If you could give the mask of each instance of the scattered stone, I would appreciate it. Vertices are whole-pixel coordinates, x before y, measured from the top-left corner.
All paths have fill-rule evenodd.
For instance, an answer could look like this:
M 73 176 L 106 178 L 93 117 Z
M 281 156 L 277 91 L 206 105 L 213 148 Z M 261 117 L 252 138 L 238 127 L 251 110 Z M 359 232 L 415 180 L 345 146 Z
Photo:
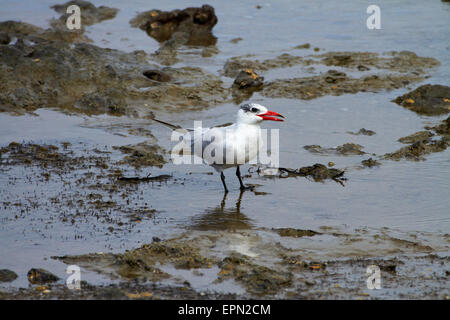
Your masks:
M 29 24 L 9 21 L 0 23 L 0 31 L 21 38 L 13 45 L 0 45 L 0 111 L 20 114 L 33 111 L 41 107 L 63 109 L 71 112 L 84 113 L 91 115 L 106 113 L 113 115 L 126 115 L 134 117 L 147 114 L 149 110 L 168 109 L 200 109 L 230 101 L 230 88 L 226 88 L 219 77 L 194 67 L 164 68 L 160 71 L 178 81 L 152 83 L 142 74 L 143 70 L 160 70 L 156 65 L 149 64 L 146 53 L 142 51 L 127 52 L 105 48 L 101 48 L 91 44 L 83 43 L 71 44 L 73 39 L 59 38 L 57 40 L 47 41 L 50 37 L 47 31 Z M 161 80 L 168 78 L 152 73 L 151 76 Z M 81 67 L 85 68 L 83 72 L 73 72 Z
M 155 144 L 150 144 L 147 142 L 143 142 L 135 145 L 129 145 L 117 147 L 112 147 L 119 150 L 124 153 L 128 154 L 120 163 L 124 164 L 125 163 L 129 164 L 137 168 L 144 166 L 151 166 L 162 167 L 166 162 L 165 158 L 160 154 L 166 152 L 161 147 Z
M 364 165 L 362 166 L 369 167 L 380 166 L 381 164 L 380 162 L 371 158 L 367 159 L 360 162 Z
M 9 44 L 9 43 L 11 40 L 10 36 L 6 33 L 2 32 L 0 32 L 0 44 Z
M 260 72 L 265 71 L 276 68 L 281 68 L 290 67 L 298 64 L 302 64 L 307 65 L 313 61 L 311 60 L 306 60 L 300 56 L 295 56 L 285 53 L 275 58 L 263 60 L 264 61 L 245 59 L 249 56 L 241 57 L 233 57 L 227 60 L 224 66 L 223 74 L 228 77 L 236 77 L 240 71 L 247 69 Z
M 118 116 L 123 115 L 127 113 L 127 104 L 125 98 L 121 94 L 121 92 L 111 88 L 112 89 L 107 89 L 97 92 L 87 93 L 83 95 L 74 103 L 73 107 L 79 111 L 92 115 L 105 113 Z
M 336 152 L 339 154 L 346 155 L 361 155 L 366 153 L 360 150 L 364 147 L 362 146 L 357 144 L 351 143 L 346 143 L 336 148 Z
M 276 229 L 271 229 L 283 237 L 295 237 L 295 238 L 307 236 L 309 237 L 317 235 L 320 235 L 321 233 L 311 230 L 306 230 L 290 228 L 280 228 Z
M 162 71 L 154 69 L 150 69 L 143 72 L 143 75 L 152 80 L 160 82 L 167 82 L 171 80 L 171 76 L 168 74 Z
M 234 38 L 229 41 L 232 43 L 238 43 L 238 42 L 243 40 L 243 38 L 237 37 L 239 38 Z
M 312 153 L 325 153 L 327 149 L 323 149 L 320 145 L 307 145 L 303 147 L 306 150 Z M 334 148 L 333 150 L 335 150 Z
M 202 51 L 202 57 L 211 57 L 219 53 L 219 49 L 215 46 L 207 46 L 209 47 L 205 47 Z
M 327 154 L 331 154 L 346 155 L 344 156 L 351 155 L 361 155 L 366 153 L 360 150 L 364 147 L 362 146 L 357 144 L 351 143 L 346 143 L 344 144 L 339 146 L 335 148 L 323 148 L 319 145 L 307 145 L 303 147 L 306 151 L 307 150 L 312 153 Z
M 118 177 L 118 181 L 129 182 L 133 183 L 146 182 L 162 182 L 170 180 L 168 179 L 172 179 L 172 175 L 159 175 L 157 176 L 137 177 L 124 177 L 122 176 Z
M 312 46 L 308 43 L 303 44 L 299 45 L 298 44 L 295 48 L 294 46 L 294 49 L 308 49 Z
M 361 128 L 358 132 L 354 132 L 348 131 L 347 133 L 354 135 L 364 135 L 371 136 L 376 134 L 377 133 L 371 130 L 368 130 L 364 128 Z
M 103 6 L 97 7 L 91 3 L 87 1 L 79 0 L 73 0 L 67 2 L 63 4 L 59 4 L 51 6 L 52 9 L 61 14 L 60 20 L 65 24 L 67 20 L 67 18 L 71 15 L 66 12 L 67 8 L 71 5 L 76 5 L 80 7 L 81 15 L 81 25 L 92 25 L 96 23 L 100 22 L 104 20 L 113 19 L 116 15 L 119 10 L 115 8 L 111 8 Z
M 15 280 L 18 276 L 16 273 L 10 270 L 6 269 L 0 269 L 0 283 L 3 282 L 11 282 Z
M 322 63 L 328 66 L 336 66 L 354 69 L 356 68 L 360 71 L 368 71 L 370 66 L 379 69 L 386 69 L 406 73 L 418 72 L 418 73 L 422 74 L 424 69 L 428 69 L 434 67 L 439 66 L 440 62 L 433 58 L 421 57 L 410 51 L 403 51 L 399 52 L 395 51 L 391 51 L 381 55 L 371 52 L 328 52 L 314 57 L 321 58 L 321 63 Z
M 427 127 L 424 129 L 436 131 L 434 132 L 437 132 L 435 133 L 441 136 L 446 137 L 450 136 L 450 115 L 446 120 L 442 121 L 442 123 L 434 127 Z
M 345 171 L 337 169 L 332 168 L 328 168 L 322 164 L 317 163 L 312 166 L 302 167 L 298 169 L 280 168 L 278 169 L 282 174 L 287 172 L 287 176 L 311 176 L 316 182 L 320 182 L 326 179 L 331 179 L 340 182 L 347 180 L 343 176 Z
M 327 73 L 326 77 L 325 75 L 325 81 L 328 83 L 332 83 L 334 84 L 338 82 L 342 81 L 348 76 L 343 72 L 342 72 L 335 70 L 330 70 Z
M 245 69 L 241 71 L 240 71 L 238 75 L 236 77 L 234 81 L 234 85 L 239 89 L 242 89 L 252 87 L 260 87 L 262 86 L 264 81 L 264 77 L 262 77 L 257 74 L 251 69 Z
M 425 141 L 430 139 L 430 138 L 435 135 L 432 132 L 428 131 L 420 131 L 405 137 L 399 138 L 398 141 L 405 144 L 409 144 L 414 143 L 420 141 Z
M 446 150 L 448 145 L 445 139 L 440 140 L 426 141 L 418 141 L 408 146 L 402 148 L 392 153 L 388 153 L 384 155 L 384 159 L 393 160 L 399 160 L 404 159 L 416 161 L 424 160 L 423 155 L 436 152 L 440 152 Z
M 151 139 L 151 140 L 156 142 L 156 138 L 155 137 L 149 129 L 148 129 L 140 127 L 136 128 L 133 128 L 128 130 L 128 133 L 132 135 L 146 137 Z
M 172 38 L 173 34 L 179 32 L 186 33 L 188 36 L 187 42 L 182 44 L 191 45 L 202 45 L 206 46 L 215 44 L 217 39 L 212 33 L 212 29 L 216 24 L 218 20 L 213 7 L 204 4 L 201 8 L 195 7 L 190 7 L 183 10 L 174 10 L 169 12 L 157 10 L 152 10 L 141 13 L 131 20 L 130 23 L 133 27 L 138 27 L 147 32 L 148 35 L 160 42 L 166 41 Z
M 201 255 L 198 247 L 191 245 L 188 241 L 182 242 L 177 242 L 172 240 L 160 241 L 156 240 L 150 244 L 146 244 L 137 249 L 129 250 L 122 254 L 114 254 L 110 253 L 98 254 L 95 253 L 76 256 L 71 256 L 51 257 L 60 260 L 67 264 L 74 264 L 106 274 L 113 276 L 117 275 L 127 279 L 146 278 L 155 281 L 168 278 L 171 276 L 157 268 L 156 265 L 163 265 L 170 264 L 179 269 L 186 269 L 211 268 L 216 261 L 206 258 Z
M 341 72 L 331 70 L 325 74 L 308 77 L 285 79 L 278 79 L 265 84 L 260 94 L 266 97 L 273 98 L 283 98 L 309 100 L 328 95 L 339 96 L 345 94 L 354 94 L 360 92 L 371 92 L 375 93 L 384 90 L 391 90 L 404 87 L 410 83 L 424 81 L 423 77 L 414 74 L 398 75 L 370 75 L 359 78 L 352 78 Z
M 29 143 L 27 144 L 21 144 L 17 142 L 13 141 L 9 145 L 4 147 L 0 149 L 0 154 L 8 154 L 8 158 L 1 164 L 16 165 L 31 165 L 35 162 L 45 167 L 50 166 L 54 167 L 63 166 L 68 159 L 66 156 L 58 152 L 59 148 L 53 145 L 41 145 Z
M 428 85 L 423 85 L 412 91 L 397 98 L 393 101 L 398 104 L 419 114 L 433 116 L 450 113 L 450 86 L 436 85 L 426 84 Z
M 91 42 L 93 41 L 83 34 L 85 30 L 83 27 L 78 30 L 69 30 L 64 23 L 56 19 L 52 19 L 50 22 L 51 28 L 45 29 L 23 22 L 11 21 L 0 22 L 0 32 L 6 33 L 10 38 L 17 37 L 18 39 L 15 47 L 17 47 L 22 50 L 25 46 L 23 42 L 25 40 L 40 43 L 47 41 L 61 41 L 71 43 Z
M 388 272 L 394 274 L 396 273 L 396 267 L 398 267 L 394 264 L 388 264 L 384 265 L 381 265 L 379 266 L 381 271 Z
M 44 269 L 39 269 L 33 268 L 32 270 L 31 268 L 27 274 L 28 279 L 31 284 L 42 284 L 50 282 L 55 282 L 59 280 L 59 279 L 60 278 L 55 275 Z
M 221 282 L 227 279 L 233 279 L 240 283 L 251 293 L 257 295 L 276 294 L 284 288 L 292 286 L 293 276 L 291 272 L 282 272 L 263 266 L 252 264 L 247 257 L 236 253 L 234 253 L 223 259 L 219 264 L 221 271 L 218 273 L 219 277 L 216 281 Z
M 249 59 L 251 55 L 229 58 L 224 66 L 223 74 L 228 77 L 236 77 L 240 71 L 248 68 L 258 72 L 263 72 L 275 68 L 291 67 L 299 64 L 306 67 L 315 64 L 322 64 L 330 66 L 336 66 L 365 71 L 370 70 L 369 66 L 374 68 L 391 70 L 396 73 L 384 75 L 371 74 L 358 78 L 353 78 L 338 70 L 330 70 L 326 73 L 309 77 L 286 79 L 279 79 L 265 83 L 261 92 L 263 96 L 271 98 L 284 98 L 309 100 L 326 95 L 333 95 L 337 96 L 350 93 L 365 92 L 378 92 L 382 90 L 391 90 L 401 88 L 425 79 L 425 70 L 438 66 L 439 62 L 432 58 L 420 57 L 411 52 L 405 51 L 401 52 L 389 52 L 382 55 L 366 52 L 330 52 L 319 55 L 311 55 L 306 58 L 285 53 L 275 58 L 262 61 Z
M 357 68 L 359 71 L 369 71 L 370 69 L 369 67 L 362 65 L 358 65 Z

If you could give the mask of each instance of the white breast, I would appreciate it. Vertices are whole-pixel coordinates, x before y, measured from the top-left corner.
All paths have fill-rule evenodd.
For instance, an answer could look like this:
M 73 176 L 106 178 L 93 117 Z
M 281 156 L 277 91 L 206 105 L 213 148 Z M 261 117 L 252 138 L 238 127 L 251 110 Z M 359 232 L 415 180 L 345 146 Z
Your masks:
M 231 167 L 246 163 L 255 158 L 262 147 L 261 131 L 259 125 L 254 125 L 240 124 L 226 127 L 203 129 L 198 129 L 192 142 L 191 149 L 195 155 L 203 159 L 204 162 L 211 165 L 219 171 Z

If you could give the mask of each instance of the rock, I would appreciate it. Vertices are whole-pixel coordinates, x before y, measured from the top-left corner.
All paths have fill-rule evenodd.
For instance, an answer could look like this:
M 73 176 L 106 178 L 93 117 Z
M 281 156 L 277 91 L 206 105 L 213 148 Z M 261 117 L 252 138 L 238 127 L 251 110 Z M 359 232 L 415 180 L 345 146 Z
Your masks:
M 232 86 L 232 92 L 233 102 L 236 104 L 241 104 L 242 102 L 250 99 L 254 92 L 259 91 L 263 85 L 264 78 L 255 73 L 252 69 L 245 69 L 240 71 L 236 77 Z
M 297 45 L 299 46 L 294 47 L 294 49 L 308 49 L 312 46 L 308 43 L 304 43 L 306 44 Z
M 446 120 L 442 121 L 442 123 L 434 127 L 426 127 L 426 129 L 435 131 L 437 134 L 445 137 L 446 136 L 450 136 L 450 115 Z
M 311 230 L 306 230 L 290 228 L 280 228 L 276 229 L 271 229 L 280 235 L 282 237 L 295 237 L 295 238 L 307 236 L 309 237 L 317 235 L 320 235 L 321 233 Z
M 326 77 L 325 75 L 325 81 L 328 83 L 336 83 L 344 80 L 347 76 L 345 73 L 337 71 L 338 70 L 330 70 L 327 73 Z
M 116 15 L 119 10 L 115 8 L 111 8 L 103 6 L 97 7 L 91 3 L 87 1 L 79 0 L 73 0 L 67 2 L 63 4 L 59 4 L 51 6 L 52 9 L 61 14 L 60 20 L 65 24 L 67 20 L 67 18 L 71 15 L 66 13 L 67 8 L 71 5 L 76 5 L 80 7 L 81 15 L 81 25 L 92 25 L 96 23 L 100 22 L 104 20 L 113 19 Z
M 357 144 L 351 143 L 346 143 L 336 148 L 336 152 L 339 154 L 346 155 L 361 155 L 366 153 L 360 150 L 364 147 L 362 146 Z
M 313 76 L 287 79 L 277 79 L 270 82 L 266 82 L 260 94 L 270 98 L 283 98 L 311 100 L 326 95 L 333 95 L 337 96 L 345 94 L 361 92 L 378 92 L 382 90 L 391 90 L 401 88 L 415 82 L 423 81 L 425 77 L 425 70 L 435 67 L 441 64 L 436 59 L 418 56 L 414 53 L 406 51 L 398 52 L 393 51 L 380 55 L 376 53 L 364 52 L 331 52 L 311 56 L 322 60 L 308 59 L 287 55 L 283 55 L 276 59 L 269 59 L 262 62 L 245 60 L 236 57 L 228 60 L 224 69 L 224 76 L 235 76 L 237 70 L 248 67 L 258 71 L 265 70 L 275 67 L 284 67 L 299 64 L 306 66 L 313 64 L 323 64 L 329 66 L 338 66 L 342 68 L 357 69 L 361 71 L 366 71 L 371 68 L 391 70 L 393 74 L 369 74 L 357 79 L 337 70 L 329 70 L 327 73 Z
M 319 145 L 307 145 L 303 147 L 306 150 L 313 153 L 328 154 L 349 155 L 361 155 L 366 153 L 360 150 L 364 147 L 362 146 L 357 144 L 351 143 L 346 143 L 344 144 L 339 146 L 335 148 L 323 148 Z
M 218 274 L 219 276 L 217 280 L 218 283 L 231 278 L 243 285 L 248 292 L 256 295 L 275 294 L 287 287 L 291 286 L 293 282 L 293 274 L 290 272 L 286 272 L 259 265 L 254 265 L 249 257 L 233 252 L 231 255 L 226 257 L 218 264 L 221 269 Z
M 16 273 L 10 270 L 6 269 L 0 269 L 0 282 L 11 282 L 15 280 L 18 276 Z
M 429 131 L 420 131 L 411 135 L 404 137 L 398 139 L 398 141 L 402 143 L 407 144 L 415 143 L 415 142 L 428 140 L 430 140 L 428 139 L 435 135 Z
M 0 153 L 7 154 L 8 152 L 8 165 L 29 165 L 38 163 L 45 167 L 51 166 L 53 167 L 57 166 L 61 166 L 68 160 L 66 156 L 58 152 L 59 148 L 53 145 L 41 145 L 29 143 L 25 144 L 21 144 L 16 142 L 12 142 L 8 145 L 0 149 Z
M 379 161 L 375 160 L 374 160 L 371 158 L 367 159 L 360 162 L 364 165 L 362 166 L 368 167 L 379 166 L 382 164 Z
M 243 38 L 239 37 L 238 38 L 234 38 L 229 41 L 232 43 L 238 43 L 238 42 L 243 40 Z
M 85 30 L 84 29 L 83 24 L 79 30 L 70 30 L 66 27 L 65 20 L 55 19 L 51 19 L 50 22 L 51 27 L 47 29 L 43 29 L 39 27 L 23 22 L 9 21 L 0 22 L 0 32 L 6 33 L 11 38 L 16 37 L 20 40 L 27 40 L 36 43 L 41 43 L 49 41 L 61 41 L 71 43 L 92 42 L 89 38 L 83 34 Z
M 127 163 L 137 168 L 144 166 L 156 166 L 161 168 L 166 162 L 164 158 L 161 154 L 165 150 L 155 144 L 150 144 L 146 142 L 144 142 L 134 145 L 129 145 L 117 147 L 112 147 L 119 150 L 128 155 L 119 163 L 123 164 Z
M 11 38 L 12 37 L 23 38 L 27 36 L 33 35 L 43 31 L 43 29 L 33 25 L 24 22 L 20 22 L 8 20 L 9 21 L 6 21 L 0 22 L 0 32 L 1 32 L 7 35 Z
M 419 114 L 432 116 L 450 113 L 450 87 L 443 85 L 434 85 L 428 84 L 419 87 L 416 89 L 393 100 L 396 103 Z
M 74 108 L 84 113 L 91 114 L 96 114 L 107 113 L 111 115 L 123 115 L 127 113 L 127 104 L 123 96 L 118 92 L 113 89 L 107 89 L 104 91 L 89 93 L 84 95 L 78 100 L 74 103 Z
M 266 71 L 271 69 L 278 68 L 290 67 L 299 64 L 307 65 L 313 62 L 310 60 L 306 60 L 300 56 L 295 56 L 285 53 L 271 59 L 267 59 L 263 61 L 255 60 L 250 60 L 246 58 L 240 57 L 233 57 L 227 60 L 224 66 L 223 74 L 228 77 L 236 77 L 239 72 L 246 69 L 251 69 L 254 71 Z
M 158 266 L 171 265 L 178 269 L 194 269 L 211 268 L 214 262 L 213 258 L 204 257 L 199 246 L 191 241 L 159 240 L 149 244 L 145 244 L 138 248 L 129 250 L 123 253 L 116 254 L 110 253 L 94 253 L 77 256 L 73 256 L 51 257 L 60 260 L 67 264 L 75 264 L 87 269 L 92 270 L 108 275 L 113 274 L 121 277 L 127 280 L 144 279 L 152 281 L 158 281 L 169 278 L 169 274 L 160 270 Z
M 373 67 L 379 69 L 386 69 L 406 73 L 410 73 L 414 71 L 419 73 L 423 73 L 423 69 L 435 67 L 440 64 L 435 58 L 419 57 L 415 53 L 408 51 L 403 51 L 399 52 L 393 51 L 380 55 L 376 53 L 368 52 L 328 52 L 320 55 L 316 55 L 317 58 L 322 58 L 321 63 L 322 63 L 328 66 L 336 66 L 353 69 L 357 69 L 360 71 L 366 71 Z
M 339 177 L 343 175 L 344 171 L 336 169 L 329 169 L 324 165 L 316 163 L 312 166 L 303 167 L 299 169 L 299 173 L 302 175 L 307 176 L 312 176 L 316 181 L 320 181 L 329 178 L 333 179 Z
M 350 132 L 350 131 L 346 133 L 348 133 L 354 135 L 364 135 L 371 136 L 377 133 L 371 130 L 368 130 L 364 128 L 361 128 L 358 132 L 354 133 L 356 132 Z
M 411 74 L 401 75 L 396 74 L 382 75 L 370 75 L 359 78 L 352 78 L 348 76 L 344 76 L 345 73 L 339 74 L 334 72 L 308 77 L 286 79 L 278 79 L 270 82 L 266 82 L 260 94 L 266 97 L 273 98 L 281 98 L 310 100 L 327 95 L 339 96 L 345 94 L 354 94 L 360 92 L 379 92 L 384 89 L 387 90 L 397 89 L 405 86 L 409 83 L 423 81 L 423 77 Z
M 363 65 L 358 65 L 357 68 L 359 71 L 369 71 L 370 69 L 370 68 Z
M 182 32 L 188 34 L 187 45 L 202 45 L 206 46 L 215 44 L 217 39 L 212 33 L 212 29 L 216 24 L 218 20 L 213 7 L 204 4 L 201 8 L 195 7 L 190 7 L 183 10 L 174 10 L 169 12 L 157 10 L 152 10 L 140 13 L 129 22 L 134 27 L 138 27 L 147 32 L 148 35 L 160 42 L 163 42 L 171 39 L 173 34 L 177 32 Z
M 208 46 L 202 50 L 202 57 L 210 57 L 219 53 L 219 49 L 215 46 Z
M 160 69 L 168 76 L 153 72 L 149 75 L 161 81 L 152 83 L 142 75 L 143 70 L 159 70 L 156 64 L 149 64 L 147 54 L 143 51 L 125 52 L 96 46 L 88 43 L 72 43 L 71 32 L 67 33 L 68 37 L 56 37 L 49 41 L 51 32 L 55 35 L 54 29 L 45 30 L 28 24 L 10 21 L 0 23 L 0 31 L 20 38 L 14 45 L 0 45 L 0 111 L 20 114 L 33 111 L 42 107 L 62 109 L 72 112 L 85 113 L 89 115 L 107 113 L 114 115 L 140 116 L 156 109 L 199 109 L 230 101 L 230 88 L 226 88 L 219 77 L 195 67 L 169 68 Z M 167 76 L 178 82 L 167 81 Z M 82 66 L 84 72 L 78 72 Z
M 280 173 L 286 173 L 290 176 L 295 176 L 297 175 L 306 177 L 307 176 L 311 176 L 314 180 L 314 181 L 318 182 L 322 181 L 326 179 L 332 179 L 336 181 L 347 180 L 343 178 L 344 170 L 341 170 L 332 168 L 328 168 L 322 164 L 317 163 L 312 166 L 302 167 L 298 169 L 279 168 Z
M 11 40 L 10 36 L 6 33 L 2 32 L 0 32 L 0 44 L 9 44 L 9 43 Z
M 150 69 L 143 72 L 143 75 L 152 80 L 160 82 L 167 82 L 171 80 L 171 76 L 168 74 L 162 71 L 154 69 Z
M 234 84 L 237 88 L 242 89 L 252 87 L 260 87 L 262 86 L 264 81 L 264 77 L 262 77 L 257 74 L 251 69 L 245 69 L 241 71 L 240 71 L 238 75 L 236 77 L 234 81 Z
M 320 145 L 307 145 L 303 147 L 306 150 L 312 153 L 325 153 L 327 149 L 323 149 Z
M 84 35 L 85 29 L 83 23 L 79 29 L 75 29 L 71 30 L 67 28 L 65 20 L 61 19 L 51 19 L 50 22 L 51 28 L 44 30 L 40 35 L 40 37 L 44 38 L 51 41 L 61 41 L 69 43 L 89 43 L 93 41 L 91 39 Z
M 444 138 L 440 140 L 430 141 L 418 141 L 408 146 L 402 148 L 392 153 L 388 153 L 384 155 L 384 159 L 395 160 L 399 160 L 404 159 L 416 161 L 424 160 L 423 155 L 435 152 L 440 152 L 446 150 L 448 145 L 447 141 Z
M 50 282 L 55 282 L 59 280 L 59 277 L 56 276 L 48 271 L 44 269 L 38 269 L 34 268 L 29 270 L 28 274 L 27 274 L 29 282 L 32 284 L 42 284 Z

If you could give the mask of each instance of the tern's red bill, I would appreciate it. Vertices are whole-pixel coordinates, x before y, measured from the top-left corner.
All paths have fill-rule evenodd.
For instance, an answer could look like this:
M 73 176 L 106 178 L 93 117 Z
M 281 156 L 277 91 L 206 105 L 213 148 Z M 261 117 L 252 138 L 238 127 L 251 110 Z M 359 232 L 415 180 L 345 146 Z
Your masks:
M 284 116 L 276 112 L 268 110 L 267 112 L 263 114 L 261 114 L 257 115 L 263 119 L 263 120 L 280 121 L 284 121 L 283 119 L 275 118 L 275 116 L 278 117 L 285 118 Z

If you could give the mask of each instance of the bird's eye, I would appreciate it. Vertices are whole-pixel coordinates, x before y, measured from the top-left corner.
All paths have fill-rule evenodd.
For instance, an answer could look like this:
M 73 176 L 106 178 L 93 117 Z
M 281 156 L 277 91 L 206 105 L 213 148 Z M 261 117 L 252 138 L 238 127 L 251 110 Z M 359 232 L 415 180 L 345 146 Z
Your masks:
M 252 109 L 251 107 L 251 112 L 254 112 L 255 113 L 259 111 L 259 109 L 253 107 Z

